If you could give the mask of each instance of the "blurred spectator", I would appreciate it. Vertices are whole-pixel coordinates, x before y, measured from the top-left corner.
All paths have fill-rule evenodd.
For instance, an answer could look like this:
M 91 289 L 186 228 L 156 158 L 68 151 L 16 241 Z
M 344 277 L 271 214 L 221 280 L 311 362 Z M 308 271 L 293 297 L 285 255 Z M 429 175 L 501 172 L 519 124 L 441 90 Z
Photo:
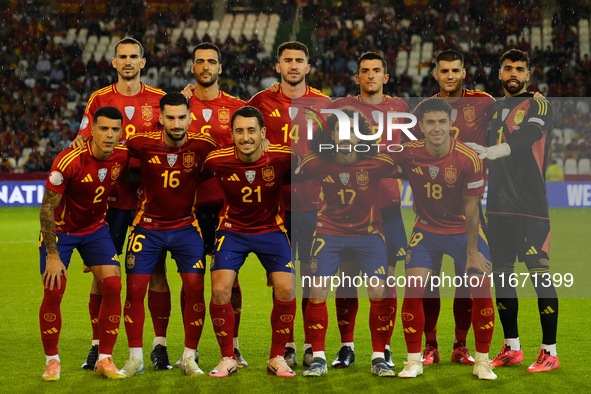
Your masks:
M 557 161 L 556 160 L 552 160 L 551 165 L 547 167 L 546 174 L 546 182 L 564 182 L 564 174 L 562 169 L 557 165 Z
M 12 163 L 8 160 L 8 156 L 6 155 L 2 155 L 2 158 L 0 162 L 0 173 L 10 173 L 14 171 L 14 169 Z

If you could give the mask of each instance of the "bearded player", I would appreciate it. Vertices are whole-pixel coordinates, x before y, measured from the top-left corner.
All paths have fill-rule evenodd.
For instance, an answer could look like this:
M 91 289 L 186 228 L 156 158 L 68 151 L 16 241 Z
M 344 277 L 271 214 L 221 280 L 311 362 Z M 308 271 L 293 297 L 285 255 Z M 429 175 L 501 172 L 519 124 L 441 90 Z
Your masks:
M 122 140 L 123 142 L 140 130 L 157 124 L 160 112 L 159 101 L 165 93 L 161 90 L 144 84 L 140 80 L 140 71 L 145 67 L 144 48 L 138 40 L 127 37 L 117 43 L 112 63 L 118 74 L 118 81 L 114 84 L 94 92 L 89 99 L 80 127 L 80 132 L 71 146 L 81 147 L 88 138 L 94 112 L 103 105 L 115 106 L 124 114 Z M 166 370 L 172 368 L 167 352 L 166 341 L 166 334 L 171 309 L 170 292 L 164 271 L 165 256 L 163 256 L 150 280 L 150 290 L 148 294 L 148 306 L 151 312 L 155 335 L 151 359 L 156 370 Z M 131 224 L 136 211 L 138 183 L 116 183 L 109 198 L 109 207 L 106 218 L 111 236 L 120 256 L 126 239 L 127 229 Z M 86 361 L 82 366 L 83 369 L 94 369 L 98 348 L 98 329 L 96 320 L 102 297 L 97 282 L 93 281 L 90 294 L 89 309 L 93 331 L 92 346 Z M 139 164 L 133 158 L 130 163 L 133 167 Z
M 280 144 L 292 146 L 295 153 L 303 157 L 308 151 L 308 140 L 306 134 L 306 128 L 309 109 L 318 111 L 319 109 L 332 107 L 332 100 L 319 91 L 306 85 L 305 77 L 310 71 L 308 48 L 300 42 L 290 41 L 278 46 L 276 70 L 281 76 L 281 84 L 277 92 L 268 89 L 258 93 L 247 102 L 262 112 L 267 130 L 266 137 L 271 144 Z M 300 184 L 284 187 L 283 195 L 286 213 L 286 225 L 292 245 L 293 253 L 300 261 L 300 275 L 307 275 L 309 268 L 308 260 L 317 213 L 323 204 L 320 195 L 320 186 L 315 179 Z M 292 332 L 284 356 L 289 366 L 297 365 L 296 349 Z M 304 365 L 308 365 L 312 355 L 308 329 L 304 321 L 305 338 L 304 343 Z M 304 315 L 308 300 L 309 288 L 304 288 L 302 298 L 302 311 Z
M 83 148 L 69 148 L 60 153 L 54 161 L 47 181 L 41 208 L 41 234 L 39 243 L 40 257 L 40 269 L 44 286 L 44 295 L 39 314 L 41 336 L 46 357 L 46 367 L 42 379 L 46 381 L 60 380 L 61 366 L 58 350 L 58 343 L 62 325 L 61 304 L 67 281 L 67 271 L 74 248 L 78 250 L 85 265 L 89 267 L 103 294 L 103 299 L 98 312 L 97 323 L 99 331 L 98 359 L 95 364 L 95 374 L 114 379 L 126 377 L 118 371 L 112 359 L 112 351 L 118 335 L 121 312 L 121 276 L 119 259 L 105 221 L 105 213 L 107 209 L 107 197 L 128 161 L 128 150 L 118 143 L 122 132 L 122 116 L 120 111 L 112 107 L 102 107 L 95 112 L 91 132 L 92 139 L 86 141 Z

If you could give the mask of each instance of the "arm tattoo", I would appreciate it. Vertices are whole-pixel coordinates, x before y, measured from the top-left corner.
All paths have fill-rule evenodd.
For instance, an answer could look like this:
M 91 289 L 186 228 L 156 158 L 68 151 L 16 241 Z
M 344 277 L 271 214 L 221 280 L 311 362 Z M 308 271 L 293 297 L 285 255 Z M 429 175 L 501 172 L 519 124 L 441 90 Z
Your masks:
M 54 212 L 58 205 L 62 197 L 62 195 L 50 190 L 46 188 L 45 191 L 40 212 L 41 232 L 48 253 L 57 253 L 56 234 L 56 230 Z

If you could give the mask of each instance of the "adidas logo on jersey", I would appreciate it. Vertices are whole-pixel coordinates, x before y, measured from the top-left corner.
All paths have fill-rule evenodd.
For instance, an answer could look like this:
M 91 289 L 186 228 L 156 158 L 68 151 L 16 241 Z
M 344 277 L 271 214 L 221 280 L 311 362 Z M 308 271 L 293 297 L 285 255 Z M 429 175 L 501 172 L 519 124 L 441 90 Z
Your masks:
M 161 164 L 160 160 L 159 160 L 158 156 L 154 156 L 153 158 L 148 161 L 149 163 L 154 164 Z
M 322 182 L 331 183 L 335 183 L 331 176 L 330 175 L 328 176 L 322 180 L 324 181 Z
M 412 171 L 421 175 L 423 175 L 423 172 L 421 168 L 419 167 L 415 167 L 417 168 L 412 169 Z
M 527 255 L 533 255 L 538 254 L 537 250 L 532 246 L 528 251 L 526 254 Z
M 240 180 L 236 173 L 235 173 L 227 179 L 230 181 L 240 181 Z
M 93 182 L 93 179 L 90 174 L 87 174 L 85 178 L 82 181 L 83 183 L 88 182 Z
M 280 113 L 278 109 L 276 109 L 268 116 L 273 117 L 281 117 Z

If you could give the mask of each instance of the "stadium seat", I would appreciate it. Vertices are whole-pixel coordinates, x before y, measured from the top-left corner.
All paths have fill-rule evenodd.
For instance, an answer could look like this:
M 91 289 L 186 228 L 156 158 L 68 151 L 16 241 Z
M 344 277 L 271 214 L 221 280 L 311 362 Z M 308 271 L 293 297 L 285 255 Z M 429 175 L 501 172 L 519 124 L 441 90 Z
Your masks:
M 201 41 L 206 32 L 206 29 L 197 29 L 195 32 L 195 36 Z
M 242 34 L 247 38 L 245 39 L 251 40 L 253 36 L 254 32 L 254 29 L 249 28 L 245 28 L 242 32 Z
M 234 28 L 230 31 L 230 35 L 233 39 L 238 40 L 240 38 L 241 34 L 241 30 L 239 29 Z
M 44 138 L 39 141 L 39 147 L 41 148 L 45 148 L 49 142 L 49 138 Z
M 280 16 L 278 14 L 274 13 L 270 15 L 270 21 L 274 21 L 278 23 L 280 20 Z
M 576 159 L 572 158 L 567 158 L 564 163 L 564 168 L 563 170 L 565 175 L 573 175 L 577 174 L 578 170 L 577 167 L 577 163 Z
M 212 20 L 209 24 L 208 28 L 208 32 L 210 30 L 215 30 L 217 31 L 220 27 L 220 22 L 215 20 Z
M 227 38 L 229 35 L 230 31 L 227 29 L 222 28 L 222 29 L 219 30 L 217 40 L 221 43 L 225 42 Z
M 83 50 L 83 53 L 87 53 L 94 54 L 95 50 L 95 45 L 86 45 Z
M 571 142 L 575 135 L 575 130 L 571 128 L 566 128 L 563 130 L 564 134 L 564 145 L 568 145 Z
M 104 44 L 104 45 L 108 46 L 110 42 L 110 37 L 108 36 L 104 36 L 104 35 L 100 37 L 99 42 L 100 44 Z
M 583 175 L 590 175 L 591 173 L 591 160 L 587 158 L 583 158 L 579 160 L 578 165 L 578 174 Z
M 235 24 L 238 20 L 238 22 L 242 22 L 242 24 L 245 20 L 245 15 L 243 14 L 237 14 L 236 16 L 235 14 L 234 21 Z
M 552 131 L 556 137 L 558 143 L 563 144 L 564 140 L 564 136 L 563 131 L 562 129 L 554 128 Z
M 257 15 L 252 13 L 251 13 L 247 15 L 246 19 L 247 23 L 249 21 L 255 22 L 257 19 Z
M 460 49 L 461 47 L 462 51 L 467 53 L 470 52 L 470 48 L 469 44 L 465 42 L 461 42 L 460 45 Z
M 358 19 L 354 21 L 354 26 L 356 26 L 359 31 L 363 31 L 364 27 L 364 21 L 362 19 Z
M 85 64 L 89 61 L 92 56 L 92 53 L 90 52 L 86 52 L 85 50 L 82 55 L 82 60 Z
M 78 32 L 78 37 L 87 37 L 88 33 L 88 29 L 86 28 L 81 28 Z
M 552 159 L 556 161 L 557 166 L 562 170 L 564 171 L 564 160 L 561 158 L 556 158 L 552 157 Z
M 204 20 L 200 20 L 197 25 L 197 29 L 201 29 L 206 30 L 209 24 L 209 22 Z
M 92 35 L 92 36 L 87 37 L 86 44 L 91 44 L 95 45 L 98 44 L 98 37 L 96 35 Z
M 193 28 L 192 28 L 186 27 L 188 28 L 184 28 L 183 33 L 183 37 L 187 39 L 187 41 L 191 41 L 195 32 Z
M 11 163 L 13 168 L 16 168 L 17 167 L 17 163 L 15 159 L 12 157 L 8 157 L 8 161 Z
M 59 35 L 55 35 L 53 38 L 54 43 L 56 46 L 61 44 L 64 39 L 63 37 Z

